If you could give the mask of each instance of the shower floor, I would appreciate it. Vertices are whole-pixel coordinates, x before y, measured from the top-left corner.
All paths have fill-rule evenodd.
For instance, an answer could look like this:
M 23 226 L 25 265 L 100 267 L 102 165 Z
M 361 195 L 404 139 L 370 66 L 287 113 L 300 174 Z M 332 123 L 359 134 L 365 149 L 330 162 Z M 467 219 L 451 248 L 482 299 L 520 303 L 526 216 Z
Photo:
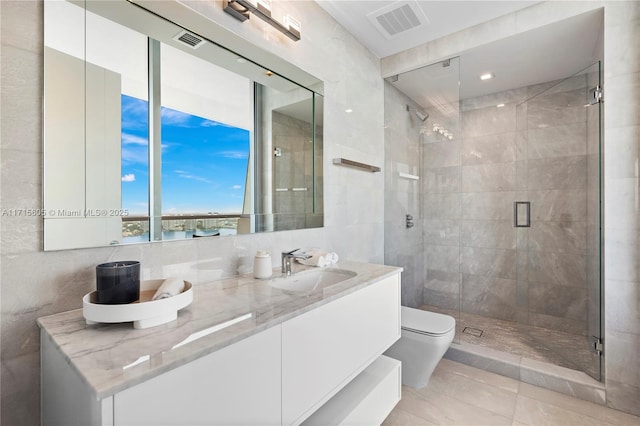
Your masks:
M 456 318 L 456 331 L 455 342 L 462 342 L 486 347 L 496 350 L 555 365 L 585 372 L 593 377 L 597 377 L 597 365 L 595 352 L 591 348 L 590 339 L 586 337 L 509 321 L 501 320 L 463 312 L 459 316 L 457 311 L 445 309 L 429 305 L 423 305 L 420 309 L 447 314 Z

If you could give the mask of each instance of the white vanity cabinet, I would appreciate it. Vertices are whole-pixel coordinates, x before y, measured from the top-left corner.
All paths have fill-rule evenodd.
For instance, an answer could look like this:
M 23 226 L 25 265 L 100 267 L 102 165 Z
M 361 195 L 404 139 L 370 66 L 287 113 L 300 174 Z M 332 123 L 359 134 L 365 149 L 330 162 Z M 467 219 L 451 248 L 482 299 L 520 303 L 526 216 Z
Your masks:
M 123 425 L 139 426 L 184 425 L 281 425 L 281 356 L 280 325 L 247 338 L 227 347 L 121 391 L 101 400 L 91 396 L 91 391 L 69 367 L 46 341 L 42 351 L 43 373 L 43 425 L 98 425 L 102 426 Z
M 103 397 L 97 397 L 90 381 L 84 379 L 46 331 L 42 332 L 42 425 L 155 425 L 297 425 L 308 419 L 313 424 L 353 422 L 370 424 L 381 423 L 400 398 L 400 363 L 380 355 L 400 337 L 400 275 L 398 271 L 338 297 L 333 296 L 318 306 L 310 304 L 301 313 L 204 356 L 184 359 L 180 365 L 146 379 L 139 377 L 133 384 L 130 377 L 136 377 L 123 370 L 119 377 L 119 389 L 111 392 L 103 388 Z M 160 352 L 145 360 L 150 367 L 163 364 L 164 353 Z M 118 351 L 118 345 L 111 341 L 109 351 Z M 102 328 L 98 333 L 110 332 Z
M 283 424 L 288 425 L 302 422 L 348 383 L 384 352 L 400 336 L 399 287 L 399 276 L 392 276 L 382 281 L 292 319 L 282 324 L 282 360 Z

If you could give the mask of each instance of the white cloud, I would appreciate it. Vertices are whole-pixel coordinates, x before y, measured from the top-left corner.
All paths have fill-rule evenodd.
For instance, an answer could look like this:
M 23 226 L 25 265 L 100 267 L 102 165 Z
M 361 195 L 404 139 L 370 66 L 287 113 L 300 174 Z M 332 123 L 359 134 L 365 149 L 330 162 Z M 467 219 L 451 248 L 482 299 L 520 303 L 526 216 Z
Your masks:
M 214 183 L 210 180 L 200 176 L 189 174 L 191 173 L 181 170 L 175 170 L 175 173 L 182 177 L 182 178 L 194 180 L 210 184 Z
M 148 153 L 146 148 L 134 147 L 130 147 L 128 148 L 123 148 L 121 153 L 123 162 L 129 164 L 148 164 Z
M 180 111 L 173 110 L 166 108 L 162 108 L 161 115 L 161 119 L 163 124 L 170 125 L 182 126 L 187 124 L 191 116 L 190 115 Z
M 235 190 L 240 189 L 243 187 L 240 185 L 234 185 L 233 184 L 232 189 L 237 189 Z
M 145 138 L 137 136 L 127 133 L 122 133 L 122 144 L 125 145 L 135 145 L 148 146 L 149 143 L 147 138 Z
M 130 173 L 132 174 L 127 174 L 123 176 L 122 177 L 122 182 L 133 182 L 136 180 L 135 175 L 136 174 Z
M 236 159 L 243 159 L 248 158 L 248 152 L 242 151 L 224 151 L 217 153 L 221 156 L 225 158 Z

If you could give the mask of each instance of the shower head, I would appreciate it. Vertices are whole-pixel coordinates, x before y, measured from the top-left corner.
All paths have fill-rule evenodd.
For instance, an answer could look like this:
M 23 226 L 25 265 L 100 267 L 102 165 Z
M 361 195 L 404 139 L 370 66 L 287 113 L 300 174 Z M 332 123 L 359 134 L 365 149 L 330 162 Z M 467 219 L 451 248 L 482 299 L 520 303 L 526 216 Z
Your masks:
M 419 111 L 421 110 L 411 108 L 409 105 L 406 105 L 406 111 L 410 111 L 413 109 L 416 116 L 417 117 L 423 122 L 429 117 L 429 114 L 425 112 Z
M 416 110 L 415 113 L 418 118 L 423 122 L 429 117 L 429 114 L 427 113 L 422 113 L 418 110 Z

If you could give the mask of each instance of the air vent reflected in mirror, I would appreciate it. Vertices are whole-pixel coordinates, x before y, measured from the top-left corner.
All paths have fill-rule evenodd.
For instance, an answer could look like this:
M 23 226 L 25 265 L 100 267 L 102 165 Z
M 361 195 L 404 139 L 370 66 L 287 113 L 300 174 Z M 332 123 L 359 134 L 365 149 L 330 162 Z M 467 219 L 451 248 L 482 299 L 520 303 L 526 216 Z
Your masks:
M 185 30 L 183 30 L 173 38 L 173 39 L 182 43 L 188 46 L 193 49 L 195 49 L 199 47 L 206 42 L 201 38 Z

